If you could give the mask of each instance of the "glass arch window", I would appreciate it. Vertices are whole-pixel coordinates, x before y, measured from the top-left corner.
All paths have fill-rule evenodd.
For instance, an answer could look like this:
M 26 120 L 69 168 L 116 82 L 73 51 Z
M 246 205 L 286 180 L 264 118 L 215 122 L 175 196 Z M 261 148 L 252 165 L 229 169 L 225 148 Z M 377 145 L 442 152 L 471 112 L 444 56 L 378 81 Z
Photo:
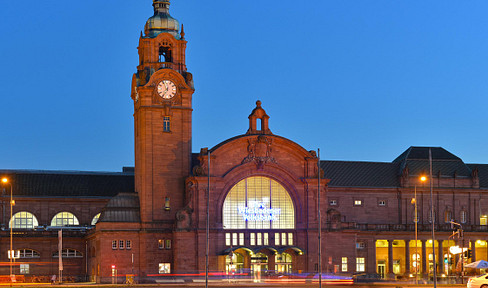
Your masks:
M 30 212 L 22 211 L 23 212 L 18 212 L 13 215 L 11 220 L 9 223 L 9 228 L 18 229 L 32 229 L 39 225 L 37 220 L 35 216 L 31 213 Z M 12 224 L 12 219 L 13 221 L 13 227 Z
M 99 213 L 95 215 L 92 220 L 91 223 L 92 226 L 96 225 L 96 224 L 98 221 L 101 214 L 102 213 Z
M 242 180 L 232 187 L 224 200 L 223 211 L 223 229 L 295 229 L 295 212 L 293 202 L 290 196 L 283 186 L 274 180 L 266 177 L 258 176 L 253 176 Z
M 19 251 L 20 258 L 40 258 L 40 253 L 37 251 L 30 249 L 20 249 Z
M 75 215 L 69 212 L 60 212 L 54 216 L 51 222 L 51 226 L 56 226 L 58 227 L 72 225 L 79 225 L 79 221 Z

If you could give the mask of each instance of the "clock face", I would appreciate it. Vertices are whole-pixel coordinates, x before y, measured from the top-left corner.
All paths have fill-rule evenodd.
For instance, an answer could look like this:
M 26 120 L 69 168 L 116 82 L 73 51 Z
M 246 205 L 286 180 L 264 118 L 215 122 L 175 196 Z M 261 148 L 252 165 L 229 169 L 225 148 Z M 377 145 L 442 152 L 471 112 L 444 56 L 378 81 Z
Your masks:
M 157 87 L 157 92 L 161 98 L 162 97 L 164 99 L 169 99 L 173 98 L 176 94 L 177 89 L 175 84 L 172 81 L 168 80 L 164 80 L 160 82 L 159 83 Z

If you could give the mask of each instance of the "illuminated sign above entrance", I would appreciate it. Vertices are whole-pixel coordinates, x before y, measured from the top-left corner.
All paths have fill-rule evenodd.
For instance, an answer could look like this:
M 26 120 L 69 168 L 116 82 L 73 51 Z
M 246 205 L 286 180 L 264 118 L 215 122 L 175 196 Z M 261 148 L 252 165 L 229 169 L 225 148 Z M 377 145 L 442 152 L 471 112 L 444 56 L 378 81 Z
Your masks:
M 254 201 L 249 203 L 249 207 L 238 207 L 238 212 L 242 217 L 244 221 L 274 221 L 278 220 L 281 210 L 280 208 L 267 208 L 265 202 L 260 202 Z

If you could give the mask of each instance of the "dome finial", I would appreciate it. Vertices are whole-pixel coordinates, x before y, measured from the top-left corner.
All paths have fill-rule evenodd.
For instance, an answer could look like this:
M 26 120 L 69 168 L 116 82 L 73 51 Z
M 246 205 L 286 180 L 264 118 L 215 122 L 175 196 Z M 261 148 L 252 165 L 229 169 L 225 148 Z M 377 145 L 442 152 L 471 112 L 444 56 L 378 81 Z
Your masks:
M 170 0 L 153 0 L 154 15 L 147 20 L 145 27 L 145 37 L 151 38 L 155 37 L 161 33 L 168 33 L 172 34 L 175 38 L 180 39 L 179 30 L 179 25 L 178 21 L 171 16 L 169 13 Z

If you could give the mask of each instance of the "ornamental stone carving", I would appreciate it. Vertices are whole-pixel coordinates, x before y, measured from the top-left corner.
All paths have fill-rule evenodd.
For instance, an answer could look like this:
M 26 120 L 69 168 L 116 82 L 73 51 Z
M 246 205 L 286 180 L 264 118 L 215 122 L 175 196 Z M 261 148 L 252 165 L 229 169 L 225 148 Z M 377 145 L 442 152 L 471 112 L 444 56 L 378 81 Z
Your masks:
M 242 164 L 248 163 L 250 162 L 254 162 L 258 168 L 262 168 L 265 163 L 276 163 L 276 160 L 272 156 L 272 139 L 269 138 L 263 135 L 258 136 L 258 137 L 248 140 L 248 156 L 243 159 Z

